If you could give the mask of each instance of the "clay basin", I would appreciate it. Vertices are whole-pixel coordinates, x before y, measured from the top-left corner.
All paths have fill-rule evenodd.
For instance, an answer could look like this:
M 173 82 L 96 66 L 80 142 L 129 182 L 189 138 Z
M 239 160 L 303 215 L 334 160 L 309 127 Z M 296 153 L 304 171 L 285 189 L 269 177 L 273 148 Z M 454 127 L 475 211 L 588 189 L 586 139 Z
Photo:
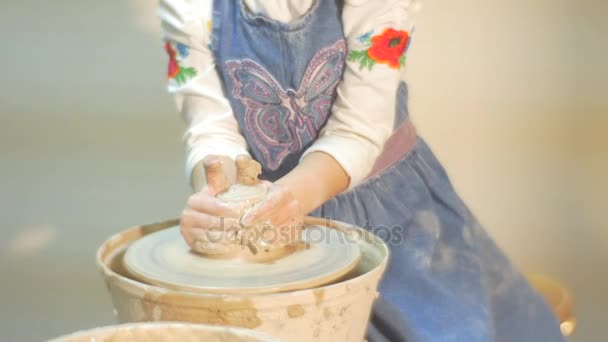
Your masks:
M 154 342 L 175 341 L 186 342 L 190 341 L 223 342 L 278 342 L 279 340 L 255 331 L 241 328 L 214 326 L 186 323 L 132 323 L 121 325 L 104 327 L 78 332 L 48 341 L 49 342 L 63 342 L 120 341 L 143 341 Z
M 116 318 L 120 322 L 168 321 L 201 323 L 254 329 L 285 341 L 363 341 L 373 302 L 378 295 L 377 288 L 387 264 L 389 252 L 384 242 L 372 234 L 360 228 L 339 222 L 315 218 L 307 218 L 304 224 L 314 226 L 327 226 L 344 232 L 348 238 L 348 243 L 357 243 L 361 249 L 361 259 L 353 271 L 338 282 L 310 289 L 264 294 L 216 294 L 173 290 L 147 284 L 136 280 L 130 276 L 123 266 L 122 258 L 130 244 L 145 235 L 179 225 L 178 219 L 160 223 L 133 227 L 114 236 L 101 245 L 97 254 L 97 262 L 102 272 L 115 309 Z

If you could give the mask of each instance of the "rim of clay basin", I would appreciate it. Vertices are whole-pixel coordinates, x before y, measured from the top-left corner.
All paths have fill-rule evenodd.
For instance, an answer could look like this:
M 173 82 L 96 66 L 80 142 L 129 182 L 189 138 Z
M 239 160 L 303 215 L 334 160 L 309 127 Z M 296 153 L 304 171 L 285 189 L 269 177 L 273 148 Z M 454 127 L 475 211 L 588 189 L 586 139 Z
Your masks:
M 239 337 L 243 337 L 254 338 L 262 342 L 278 342 L 281 340 L 261 332 L 255 330 L 231 326 L 221 326 L 198 323 L 176 322 L 138 322 L 104 326 L 90 329 L 84 329 L 48 340 L 47 342 L 66 342 L 81 338 L 90 337 L 95 341 L 97 336 L 90 336 L 108 333 L 126 331 L 134 329 L 149 331 L 160 331 L 166 329 L 175 329 L 183 331 L 218 333 L 227 333 Z

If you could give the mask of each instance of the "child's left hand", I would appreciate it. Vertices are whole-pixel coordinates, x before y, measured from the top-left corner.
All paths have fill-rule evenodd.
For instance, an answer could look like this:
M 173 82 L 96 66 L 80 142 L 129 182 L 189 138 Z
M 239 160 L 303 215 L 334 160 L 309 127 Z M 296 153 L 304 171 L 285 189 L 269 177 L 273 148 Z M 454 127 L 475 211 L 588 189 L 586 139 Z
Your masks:
M 298 235 L 303 224 L 304 213 L 301 205 L 289 188 L 285 185 L 264 181 L 264 185 L 268 186 L 268 191 L 264 199 L 256 205 L 246 214 L 242 218 L 240 223 L 244 226 L 250 226 L 265 222 L 270 222 L 275 230 L 266 232 L 263 238 L 267 243 L 274 245 L 280 245 L 290 243 L 298 240 Z

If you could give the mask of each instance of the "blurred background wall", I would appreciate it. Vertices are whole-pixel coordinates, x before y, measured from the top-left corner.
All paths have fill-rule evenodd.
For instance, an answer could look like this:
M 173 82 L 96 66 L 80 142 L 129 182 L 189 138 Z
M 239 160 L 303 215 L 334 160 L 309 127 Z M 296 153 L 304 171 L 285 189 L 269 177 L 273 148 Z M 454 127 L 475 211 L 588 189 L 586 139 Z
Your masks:
M 0 14 L 0 67 L 0 214 L 2 226 L 0 242 L 0 340 L 15 341 L 39 340 L 72 331 L 113 323 L 111 303 L 94 263 L 94 250 L 107 236 L 134 225 L 177 216 L 189 191 L 183 176 L 182 122 L 164 88 L 166 57 L 160 45 L 153 0 L 66 1 L 2 0 Z M 604 335 L 608 254 L 607 199 L 608 185 L 608 86 L 607 2 L 602 0 L 437 0 L 425 2 L 408 62 L 413 119 L 445 165 L 458 189 L 496 240 L 523 270 L 555 276 L 574 290 L 579 326 L 571 341 L 595 341 Z

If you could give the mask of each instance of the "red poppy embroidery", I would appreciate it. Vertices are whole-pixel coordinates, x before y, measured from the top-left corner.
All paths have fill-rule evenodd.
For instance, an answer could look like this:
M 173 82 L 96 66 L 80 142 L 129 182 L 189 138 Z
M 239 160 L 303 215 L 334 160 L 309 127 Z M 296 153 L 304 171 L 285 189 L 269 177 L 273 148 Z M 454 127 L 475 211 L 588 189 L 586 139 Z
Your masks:
M 179 43 L 176 46 L 176 50 L 169 42 L 165 42 L 165 50 L 169 56 L 168 71 L 168 79 L 174 79 L 178 85 L 182 85 L 197 75 L 196 69 L 189 67 L 186 68 L 181 66 L 179 62 L 185 58 L 189 55 L 189 51 L 188 47 L 184 45 Z
M 355 51 L 351 51 L 349 55 L 349 61 L 360 62 L 360 69 L 368 68 L 370 71 L 375 64 L 387 64 L 390 68 L 397 69 L 405 65 L 405 54 L 410 42 L 410 37 L 408 31 L 396 30 L 391 28 L 387 28 L 379 35 L 372 36 L 372 32 L 369 32 L 358 38 L 360 42 L 368 45 L 366 50 Z
M 170 79 L 176 77 L 179 72 L 180 67 L 176 59 L 176 52 L 172 47 L 169 42 L 165 42 L 165 49 L 169 56 L 168 71 L 168 78 Z
M 401 65 L 400 59 L 403 55 L 405 51 L 409 38 L 408 32 L 404 31 L 399 31 L 389 28 L 382 33 L 382 35 L 371 37 L 372 45 L 368 52 L 368 56 L 378 63 L 387 64 L 392 68 L 398 69 Z

